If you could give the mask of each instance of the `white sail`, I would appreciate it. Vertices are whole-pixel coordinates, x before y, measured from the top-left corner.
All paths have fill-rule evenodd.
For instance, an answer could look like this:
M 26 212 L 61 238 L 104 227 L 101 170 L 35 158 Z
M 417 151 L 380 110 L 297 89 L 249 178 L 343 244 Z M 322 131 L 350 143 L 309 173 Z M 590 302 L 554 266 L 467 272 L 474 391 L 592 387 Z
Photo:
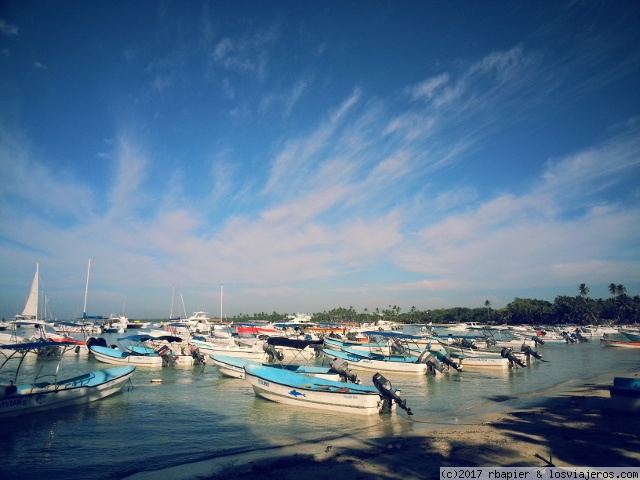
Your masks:
M 39 276 L 38 265 L 37 263 L 35 275 L 33 279 L 32 286 L 23 311 L 19 317 L 24 320 L 31 319 L 37 319 L 38 309 L 39 283 Z

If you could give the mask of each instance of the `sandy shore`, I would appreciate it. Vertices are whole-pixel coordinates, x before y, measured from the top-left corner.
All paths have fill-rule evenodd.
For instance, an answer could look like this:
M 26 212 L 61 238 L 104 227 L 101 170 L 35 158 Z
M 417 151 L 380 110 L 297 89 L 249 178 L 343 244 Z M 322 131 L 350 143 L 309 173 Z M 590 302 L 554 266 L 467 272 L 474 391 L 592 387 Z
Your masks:
M 396 431 L 363 431 L 307 443 L 291 445 L 213 459 L 154 472 L 143 472 L 128 478 L 135 480 L 164 478 L 173 480 L 218 479 L 255 479 L 276 478 L 280 480 L 319 479 L 401 479 L 406 480 L 439 478 L 439 466 L 501 466 L 505 467 L 544 466 L 549 462 L 559 467 L 626 466 L 640 468 L 640 416 L 618 413 L 612 410 L 609 391 L 614 376 L 639 376 L 639 369 L 631 372 L 618 372 L 567 384 L 522 398 L 506 398 L 495 400 L 504 403 L 504 410 L 465 420 L 465 424 L 449 425 L 436 419 L 419 419 L 411 417 Z

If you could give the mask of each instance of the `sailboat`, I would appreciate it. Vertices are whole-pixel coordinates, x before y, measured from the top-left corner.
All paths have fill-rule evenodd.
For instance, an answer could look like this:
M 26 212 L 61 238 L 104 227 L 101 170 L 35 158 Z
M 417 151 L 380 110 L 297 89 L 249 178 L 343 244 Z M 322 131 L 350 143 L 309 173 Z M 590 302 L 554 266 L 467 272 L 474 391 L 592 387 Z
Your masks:
M 84 301 L 83 314 L 82 319 L 105 319 L 105 317 L 103 316 L 91 316 L 87 315 L 87 307 L 88 293 L 88 289 L 90 273 L 91 260 L 89 257 L 88 264 L 88 268 L 86 284 L 85 291 Z
M 23 310 L 22 314 L 18 314 L 13 318 L 16 320 L 37 320 L 38 308 L 39 284 L 39 266 L 40 265 L 36 264 L 36 270 L 31 287 L 31 289 Z

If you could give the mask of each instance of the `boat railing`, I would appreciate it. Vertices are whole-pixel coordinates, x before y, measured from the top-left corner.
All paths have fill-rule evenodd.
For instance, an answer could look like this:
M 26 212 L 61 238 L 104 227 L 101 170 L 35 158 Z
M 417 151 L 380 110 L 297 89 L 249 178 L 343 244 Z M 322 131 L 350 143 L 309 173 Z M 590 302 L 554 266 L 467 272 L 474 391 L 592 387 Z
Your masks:
M 3 351 L 2 353 L 5 359 L 0 366 L 0 373 L 12 362 L 17 360 L 18 364 L 13 375 L 12 385 L 18 385 L 18 381 L 25 359 L 29 353 L 35 354 L 40 365 L 37 369 L 33 380 L 31 384 L 30 394 L 39 389 L 48 390 L 52 388 L 59 389 L 58 378 L 61 364 L 65 351 L 77 345 L 75 343 L 63 342 L 36 341 L 26 343 L 2 346 L 2 350 L 14 350 L 7 356 Z M 45 370 L 45 366 L 55 363 L 55 367 L 53 371 Z M 54 381 L 47 381 L 50 377 Z

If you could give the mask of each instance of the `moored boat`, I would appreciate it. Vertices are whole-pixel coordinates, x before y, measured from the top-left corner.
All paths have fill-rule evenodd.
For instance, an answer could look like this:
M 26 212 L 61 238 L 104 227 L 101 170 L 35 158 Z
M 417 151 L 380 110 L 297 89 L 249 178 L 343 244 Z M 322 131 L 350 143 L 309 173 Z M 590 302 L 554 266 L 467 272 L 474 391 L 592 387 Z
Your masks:
M 212 363 L 217 366 L 221 374 L 228 377 L 245 379 L 245 373 L 244 367 L 248 365 L 259 365 L 268 366 L 272 368 L 283 369 L 308 376 L 313 376 L 329 380 L 340 381 L 342 377 L 340 371 L 332 367 L 328 367 L 308 365 L 286 364 L 277 363 L 273 364 L 263 363 L 257 362 L 252 360 L 222 355 L 212 355 L 210 358 Z
M 121 348 L 113 348 L 97 344 L 92 344 L 89 349 L 97 360 L 104 363 L 120 365 L 130 365 L 154 367 L 181 365 L 187 366 L 205 364 L 205 357 L 196 349 L 191 349 L 189 353 L 171 349 L 170 344 L 182 342 L 182 338 L 168 335 L 161 336 L 143 335 L 133 335 L 118 339 Z
M 0 366 L 0 372 L 14 360 L 18 362 L 13 379 L 9 384 L 0 385 L 0 417 L 9 417 L 86 403 L 101 399 L 119 392 L 133 375 L 135 370 L 135 366 L 123 366 L 94 371 L 67 379 L 59 379 L 59 371 L 62 354 L 53 357 L 49 355 L 41 355 L 45 348 L 66 349 L 75 347 L 75 343 L 51 342 L 33 342 L 2 346 L 4 351 L 12 351 Z M 37 354 L 42 364 L 37 370 L 34 379 L 28 383 L 19 383 L 20 369 L 23 364 L 24 356 L 28 353 Z M 52 365 L 52 369 L 46 369 L 46 365 Z M 55 361 L 50 360 L 55 357 Z
M 609 347 L 632 348 L 640 348 L 640 341 L 635 342 L 633 341 L 621 341 L 601 338 L 600 341 L 601 345 Z
M 324 410 L 333 413 L 345 413 L 365 415 L 394 412 L 398 405 L 411 416 L 411 409 L 406 406 L 406 401 L 400 398 L 398 390 L 393 388 L 387 380 L 377 373 L 373 376 L 374 386 L 362 385 L 328 380 L 261 365 L 246 365 L 245 370 L 245 379 L 252 385 L 255 395 L 274 402 L 290 405 Z

